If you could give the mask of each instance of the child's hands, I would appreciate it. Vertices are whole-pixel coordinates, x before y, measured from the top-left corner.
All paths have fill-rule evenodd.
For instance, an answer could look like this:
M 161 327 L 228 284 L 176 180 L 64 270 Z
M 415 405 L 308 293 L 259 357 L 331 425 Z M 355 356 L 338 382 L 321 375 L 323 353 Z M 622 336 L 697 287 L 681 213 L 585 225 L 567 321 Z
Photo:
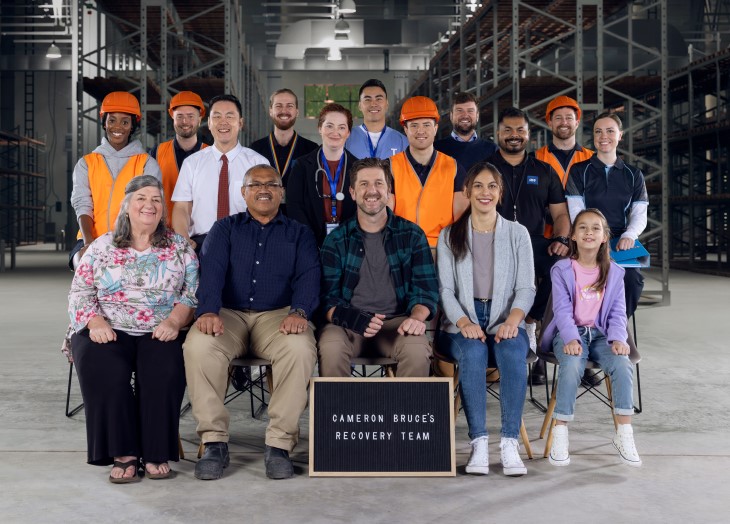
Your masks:
M 565 354 L 577 356 L 581 355 L 583 350 L 582 346 L 579 341 L 576 339 L 565 344 L 563 350 Z
M 619 341 L 613 341 L 611 347 L 612 352 L 617 355 L 629 355 L 630 349 L 628 345 L 623 342 Z

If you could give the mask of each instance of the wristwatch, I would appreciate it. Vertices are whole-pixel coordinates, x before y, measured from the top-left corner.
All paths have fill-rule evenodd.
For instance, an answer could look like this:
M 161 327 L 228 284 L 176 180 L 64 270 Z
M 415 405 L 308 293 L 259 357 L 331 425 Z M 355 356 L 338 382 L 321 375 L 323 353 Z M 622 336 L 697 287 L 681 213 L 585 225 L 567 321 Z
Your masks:
M 569 247 L 569 238 L 565 236 L 556 236 L 552 238 L 553 243 L 554 242 L 558 242 L 566 246 L 567 247 Z
M 289 310 L 289 315 L 295 314 L 301 317 L 307 321 L 308 317 L 305 310 L 301 308 L 293 308 Z

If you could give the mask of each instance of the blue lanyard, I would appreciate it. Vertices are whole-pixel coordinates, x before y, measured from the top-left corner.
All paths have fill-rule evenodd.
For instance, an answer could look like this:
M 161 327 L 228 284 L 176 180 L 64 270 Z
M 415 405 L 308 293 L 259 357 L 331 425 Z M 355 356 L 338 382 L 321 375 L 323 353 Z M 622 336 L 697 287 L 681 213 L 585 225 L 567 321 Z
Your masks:
M 370 135 L 365 125 L 361 123 L 361 126 L 365 133 L 370 153 L 370 157 L 375 159 L 377 149 L 380 142 L 383 138 L 385 134 L 387 127 L 388 126 L 384 127 L 379 138 L 377 143 L 373 146 Z
M 334 220 L 337 216 L 336 202 L 337 188 L 345 158 L 345 154 L 344 150 L 335 174 L 334 181 L 330 172 L 329 165 L 323 151 L 320 148 L 320 154 L 322 166 L 326 174 L 330 189 L 330 197 L 332 202 L 331 209 L 331 215 Z

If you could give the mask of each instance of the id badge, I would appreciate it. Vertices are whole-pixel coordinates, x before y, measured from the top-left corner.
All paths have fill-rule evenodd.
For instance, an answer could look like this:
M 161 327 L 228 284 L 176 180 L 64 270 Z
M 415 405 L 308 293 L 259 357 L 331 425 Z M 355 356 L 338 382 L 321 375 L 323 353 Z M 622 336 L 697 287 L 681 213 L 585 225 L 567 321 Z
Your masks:
M 328 235 L 336 229 L 339 225 L 338 223 L 327 223 L 326 226 L 326 234 Z

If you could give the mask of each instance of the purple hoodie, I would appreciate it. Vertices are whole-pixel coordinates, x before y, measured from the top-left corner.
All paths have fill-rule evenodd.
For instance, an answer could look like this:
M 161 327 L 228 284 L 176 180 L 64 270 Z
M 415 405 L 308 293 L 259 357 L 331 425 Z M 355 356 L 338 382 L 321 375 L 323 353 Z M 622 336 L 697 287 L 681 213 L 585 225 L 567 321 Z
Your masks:
M 540 348 L 544 351 L 552 351 L 552 345 L 555 335 L 559 332 L 566 343 L 572 340 L 581 340 L 573 315 L 575 295 L 575 276 L 570 259 L 565 258 L 555 263 L 551 270 L 552 284 L 552 297 L 553 317 L 543 330 Z M 598 316 L 595 320 L 595 328 L 605 335 L 609 344 L 617 340 L 626 343 L 628 336 L 624 284 L 623 279 L 625 270 L 611 261 L 603 299 Z

